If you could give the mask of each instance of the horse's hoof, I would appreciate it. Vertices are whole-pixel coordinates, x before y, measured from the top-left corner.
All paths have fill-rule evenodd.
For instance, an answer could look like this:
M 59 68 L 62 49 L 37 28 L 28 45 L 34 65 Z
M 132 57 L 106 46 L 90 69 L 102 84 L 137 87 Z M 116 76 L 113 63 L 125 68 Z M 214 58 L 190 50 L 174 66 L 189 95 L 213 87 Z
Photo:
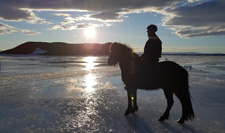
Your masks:
M 124 115 L 128 115 L 133 112 L 130 111 L 128 109 L 124 114 Z
M 138 107 L 136 105 L 132 110 L 133 112 L 138 111 Z
M 160 121 L 168 120 L 168 116 L 162 116 L 157 120 Z
M 125 115 L 129 115 L 130 112 L 127 112 L 127 111 L 123 114 Z
M 177 123 L 184 123 L 185 120 L 181 118 L 182 119 L 177 120 Z

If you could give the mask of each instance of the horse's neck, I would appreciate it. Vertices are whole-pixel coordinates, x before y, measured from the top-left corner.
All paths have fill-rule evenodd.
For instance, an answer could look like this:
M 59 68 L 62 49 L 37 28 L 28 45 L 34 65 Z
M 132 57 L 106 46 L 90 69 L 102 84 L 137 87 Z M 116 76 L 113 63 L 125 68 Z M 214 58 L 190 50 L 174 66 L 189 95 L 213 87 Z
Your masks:
M 136 70 L 136 66 L 138 59 L 137 58 L 139 57 L 133 56 L 124 56 L 119 62 L 120 67 L 122 72 L 129 72 L 129 73 L 133 71 L 135 68 Z

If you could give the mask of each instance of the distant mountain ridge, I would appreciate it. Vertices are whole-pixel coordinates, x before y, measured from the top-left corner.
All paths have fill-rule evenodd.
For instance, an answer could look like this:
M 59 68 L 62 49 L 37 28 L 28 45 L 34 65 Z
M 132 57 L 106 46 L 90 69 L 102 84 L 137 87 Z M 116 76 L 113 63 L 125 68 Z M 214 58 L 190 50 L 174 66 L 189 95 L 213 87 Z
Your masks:
M 73 44 L 70 44 L 62 42 L 51 42 L 53 43 L 45 42 L 26 42 L 14 48 L 0 52 L 0 54 L 24 54 L 43 55 L 84 55 L 109 55 L 109 46 L 113 43 L 107 43 L 103 44 L 93 43 Z
M 2 51 L 0 51 L 0 54 L 10 54 L 33 55 L 57 55 L 61 56 L 66 55 L 76 55 L 87 56 L 91 55 L 95 56 L 102 55 L 109 55 L 109 48 L 112 43 L 110 42 L 102 44 L 96 43 L 86 43 L 76 44 L 72 44 L 61 42 L 51 42 L 53 43 L 45 42 L 26 42 L 14 48 L 8 50 Z M 188 52 L 165 52 L 161 54 L 164 55 L 188 55 L 199 56 L 203 55 L 210 56 L 225 56 L 225 54 L 223 53 L 208 53 Z M 143 54 L 143 52 L 138 52 L 139 55 Z
M 189 56 L 225 56 L 225 54 L 223 53 L 205 53 L 191 52 L 163 52 L 162 55 L 174 55 Z M 141 55 L 143 54 L 143 52 L 139 52 L 136 54 Z
M 214 56 L 225 56 L 225 54 L 221 53 L 205 53 L 191 52 L 165 52 L 161 54 L 166 55 L 190 55 L 197 56 L 204 55 L 208 55 L 211 56 L 209 55 Z

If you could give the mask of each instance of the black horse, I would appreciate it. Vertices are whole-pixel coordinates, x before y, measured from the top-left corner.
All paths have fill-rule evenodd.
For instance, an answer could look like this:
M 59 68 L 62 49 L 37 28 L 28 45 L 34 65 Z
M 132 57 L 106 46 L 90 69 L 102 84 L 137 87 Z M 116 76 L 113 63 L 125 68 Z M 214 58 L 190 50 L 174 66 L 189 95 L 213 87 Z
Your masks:
M 183 123 L 187 120 L 191 120 L 195 117 L 190 97 L 188 81 L 188 72 L 183 68 L 179 65 L 174 62 L 168 61 L 159 62 L 157 67 L 158 73 L 154 81 L 155 82 L 151 82 L 152 85 L 143 86 L 141 82 L 140 77 L 139 65 L 141 61 L 138 55 L 134 53 L 132 49 L 125 45 L 117 43 L 113 43 L 110 47 L 110 51 L 111 53 L 108 59 L 108 65 L 114 65 L 118 63 L 118 61 L 121 70 L 122 80 L 125 85 L 125 89 L 127 90 L 128 98 L 128 107 L 124 115 L 128 115 L 129 113 L 133 113 L 138 110 L 137 101 L 136 103 L 137 97 L 137 88 L 141 89 L 152 90 L 162 88 L 164 92 L 165 96 L 167 100 L 167 107 L 164 113 L 158 120 L 161 121 L 168 119 L 171 108 L 174 102 L 173 97 L 173 93 L 177 96 L 181 103 L 182 107 L 182 114 L 181 118 L 176 122 Z

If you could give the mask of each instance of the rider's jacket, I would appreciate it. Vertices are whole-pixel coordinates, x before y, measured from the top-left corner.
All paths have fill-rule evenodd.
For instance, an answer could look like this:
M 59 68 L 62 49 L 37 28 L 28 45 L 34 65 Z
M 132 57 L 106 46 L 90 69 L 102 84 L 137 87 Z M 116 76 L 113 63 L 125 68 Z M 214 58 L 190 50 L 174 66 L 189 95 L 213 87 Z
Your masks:
M 158 36 L 156 35 L 152 36 L 151 35 L 145 45 L 144 49 L 144 53 L 141 57 L 141 59 L 147 61 L 152 62 L 156 62 L 158 63 L 160 56 L 161 58 L 162 48 L 162 43 Z

